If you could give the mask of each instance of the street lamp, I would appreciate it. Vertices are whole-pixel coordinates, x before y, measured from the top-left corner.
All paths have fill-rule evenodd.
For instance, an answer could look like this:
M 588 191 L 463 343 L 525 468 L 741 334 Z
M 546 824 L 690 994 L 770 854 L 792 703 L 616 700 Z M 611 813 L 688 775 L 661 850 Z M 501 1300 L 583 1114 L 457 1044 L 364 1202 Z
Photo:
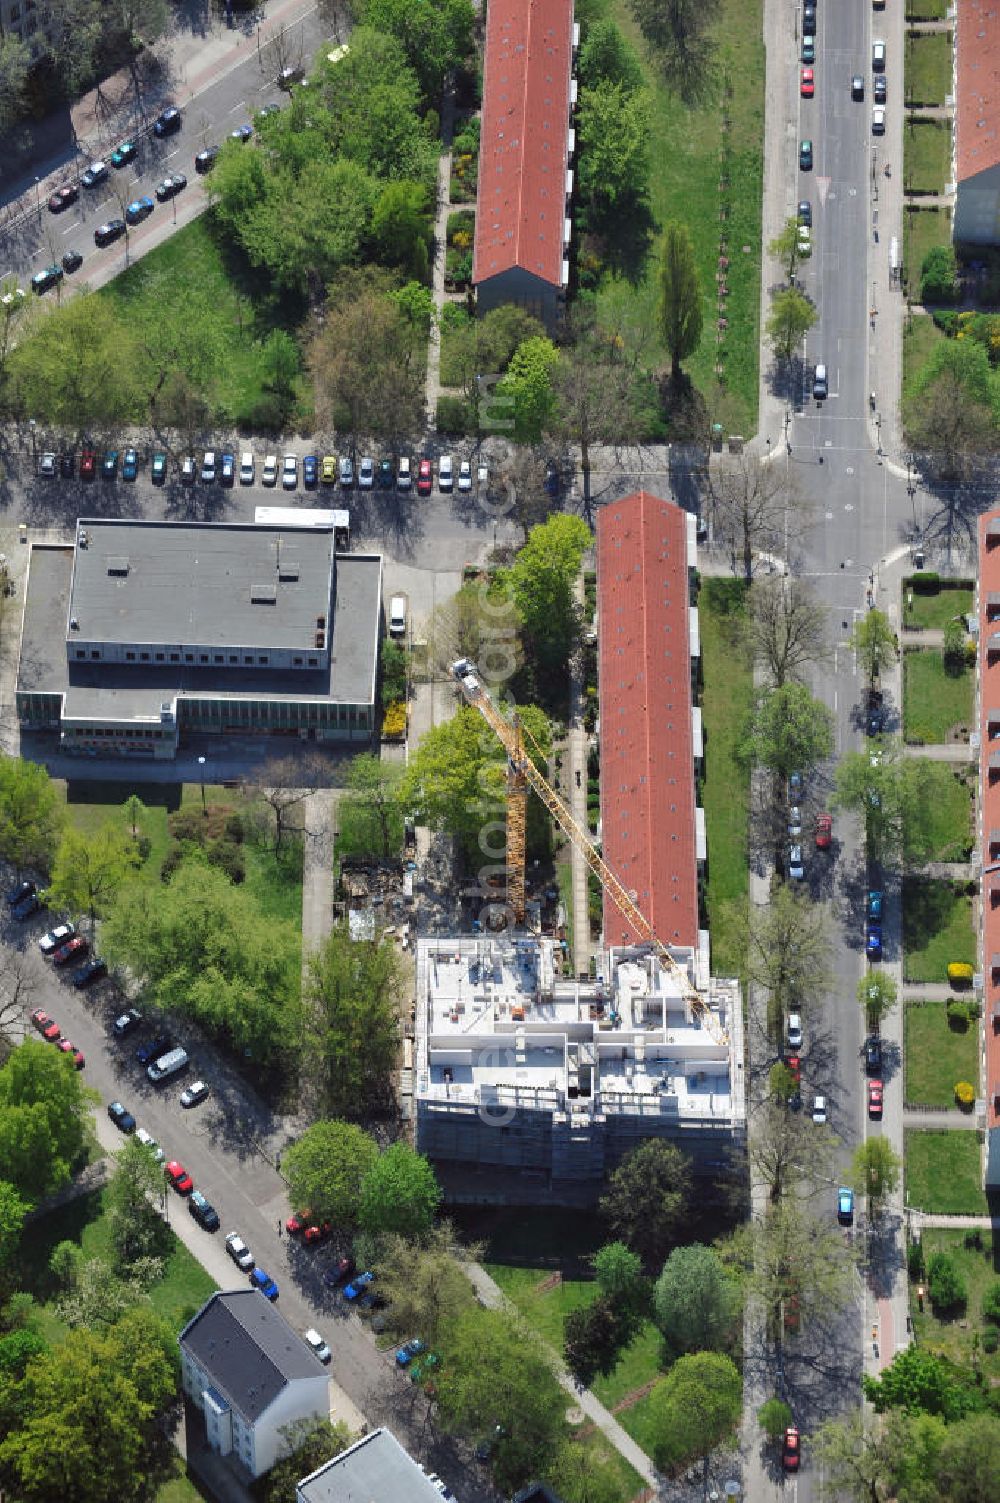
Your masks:
M 36 188 L 36 208 L 39 220 L 41 221 L 40 187 L 40 177 L 36 175 L 34 180 Z
M 33 463 L 37 463 L 36 430 L 36 420 L 33 418 L 29 418 L 29 430 L 31 439 Z
M 203 755 L 197 758 L 199 767 L 201 790 L 201 797 L 203 808 L 203 816 L 207 818 L 207 810 L 205 788 L 205 776 L 204 772 L 206 759 Z

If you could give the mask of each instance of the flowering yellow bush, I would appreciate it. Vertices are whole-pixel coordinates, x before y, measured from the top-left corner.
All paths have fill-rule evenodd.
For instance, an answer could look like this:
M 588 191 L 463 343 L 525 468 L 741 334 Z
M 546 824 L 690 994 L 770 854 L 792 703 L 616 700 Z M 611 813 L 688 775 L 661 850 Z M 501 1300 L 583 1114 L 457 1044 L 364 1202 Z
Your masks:
M 956 1084 L 954 1093 L 956 1099 L 960 1106 L 965 1107 L 969 1107 L 974 1103 L 975 1097 L 975 1090 L 972 1084 L 966 1081 L 961 1081 Z
M 401 737 L 406 733 L 407 715 L 405 703 L 395 700 L 386 710 L 383 720 L 383 738 L 392 739 Z

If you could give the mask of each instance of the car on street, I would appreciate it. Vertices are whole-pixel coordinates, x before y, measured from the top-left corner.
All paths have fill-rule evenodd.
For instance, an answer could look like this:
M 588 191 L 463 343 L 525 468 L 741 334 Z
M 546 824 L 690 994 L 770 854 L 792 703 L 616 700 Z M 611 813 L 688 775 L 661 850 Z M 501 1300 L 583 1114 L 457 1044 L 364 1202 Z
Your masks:
M 887 79 L 885 73 L 874 74 L 873 83 L 873 100 L 876 105 L 885 105 L 887 101 Z
M 135 1054 L 137 1063 L 146 1067 L 150 1062 L 159 1058 L 171 1049 L 172 1041 L 169 1035 L 161 1034 L 155 1036 L 152 1040 L 140 1045 Z
M 294 84 L 303 82 L 305 76 L 304 69 L 301 64 L 291 64 L 282 68 L 277 76 L 276 82 L 281 89 L 291 90 Z
M 798 223 L 802 226 L 811 228 L 813 223 L 812 206 L 810 200 L 802 200 L 798 202 L 797 212 Z
M 200 175 L 204 175 L 210 172 L 214 166 L 218 153 L 218 146 L 205 147 L 197 154 L 194 160 L 195 171 Z
M 249 1272 L 254 1266 L 255 1261 L 249 1248 L 243 1239 L 237 1233 L 229 1233 L 225 1239 L 225 1246 L 228 1254 L 242 1271 Z
M 872 45 L 872 71 L 877 72 L 884 71 L 886 63 L 886 44 L 884 40 L 874 39 Z
M 119 218 L 113 218 L 99 226 L 94 232 L 95 244 L 100 248 L 107 246 L 123 236 L 126 232 L 126 226 L 125 221 Z
M 56 950 L 76 933 L 75 926 L 72 922 L 67 922 L 58 926 L 41 937 L 38 942 L 38 946 L 42 954 L 50 957 Z
M 806 226 L 800 225 L 797 232 L 797 252 L 800 259 L 808 259 L 812 253 L 812 241 L 810 228 Z
M 872 134 L 878 136 L 885 134 L 885 118 L 886 114 L 885 107 L 881 106 L 875 106 L 872 110 Z
M 298 479 L 298 456 L 293 453 L 286 453 L 283 458 L 282 471 L 282 487 L 286 490 L 293 490 L 297 487 Z
M 112 1026 L 114 1035 L 120 1038 L 126 1036 L 142 1023 L 143 1019 L 142 1015 L 136 1008 L 131 1008 L 126 1012 L 120 1015 L 115 1019 Z
M 560 485 L 559 467 L 554 459 L 550 458 L 546 461 L 543 484 L 546 494 L 553 499 L 558 498 Z
M 849 1225 L 853 1222 L 854 1210 L 854 1193 L 852 1188 L 842 1186 L 838 1189 L 837 1202 L 837 1211 L 838 1221 L 844 1225 Z
M 131 227 L 140 224 L 153 212 L 155 206 L 152 198 L 147 195 L 143 195 L 129 203 L 125 212 L 126 221 Z
M 869 921 L 881 922 L 883 911 L 883 892 L 879 889 L 869 889 L 867 893 L 866 906 L 866 916 Z
M 801 771 L 794 771 L 789 775 L 787 793 L 789 806 L 797 805 L 801 803 L 804 787 L 803 777 Z
M 108 1104 L 107 1112 L 110 1119 L 123 1133 L 130 1134 L 136 1131 L 136 1121 L 133 1115 L 119 1101 L 115 1100 Z
M 804 37 L 801 46 L 800 56 L 802 63 L 811 64 L 815 63 L 816 56 L 815 41 L 814 36 L 809 35 Z
M 60 456 L 59 464 L 60 474 L 63 478 L 73 479 L 74 463 L 75 457 L 72 451 L 65 451 Z
M 76 1069 L 81 1071 L 85 1066 L 85 1057 L 82 1051 L 77 1048 L 69 1039 L 64 1037 L 59 1041 L 58 1046 L 59 1051 L 73 1057 L 74 1064 Z
M 384 457 L 379 462 L 377 474 L 377 485 L 378 489 L 386 491 L 392 490 L 396 482 L 394 467 L 391 459 Z
M 44 477 L 54 478 L 56 474 L 56 455 L 52 452 L 46 452 L 41 455 L 38 464 L 38 474 Z
M 825 1096 L 817 1094 L 814 1098 L 812 1110 L 812 1119 L 814 1123 L 821 1125 L 827 1123 L 827 1102 Z
M 883 1114 L 883 1082 L 879 1080 L 870 1080 L 868 1083 L 867 1098 L 868 1116 L 873 1119 L 880 1119 Z
M 787 1068 L 791 1073 L 797 1085 L 801 1083 L 801 1059 L 796 1051 L 785 1056 L 784 1062 Z
M 332 1357 L 332 1353 L 328 1344 L 315 1328 L 309 1328 L 303 1334 L 303 1338 L 316 1357 L 325 1365 L 330 1364 Z
M 180 472 L 181 483 L 185 485 L 194 485 L 197 475 L 197 465 L 192 455 L 186 455 L 181 459 Z
M 14 907 L 28 897 L 33 896 L 36 892 L 36 884 L 31 879 L 24 879 L 5 893 L 5 900 L 9 907 Z
M 214 483 L 216 476 L 216 455 L 214 451 L 205 451 L 203 459 L 200 474 L 200 478 L 203 483 Z
M 813 145 L 811 139 L 803 139 L 800 141 L 799 154 L 799 166 L 801 170 L 806 171 L 811 170 L 813 166 Z
M 55 214 L 60 213 L 79 199 L 79 186 L 74 183 L 62 186 L 51 195 L 48 201 L 48 210 Z
M 230 139 L 236 140 L 245 145 L 253 136 L 253 126 L 248 123 L 244 123 L 230 131 Z
M 796 805 L 789 807 L 788 820 L 788 827 L 787 832 L 790 839 L 797 840 L 801 835 L 802 831 L 801 814 L 801 809 Z
M 23 921 L 37 913 L 43 905 L 37 894 L 31 894 L 11 908 L 11 916 L 17 921 Z
M 358 473 L 358 487 L 362 490 L 372 490 L 374 485 L 374 463 L 371 456 L 363 456 L 359 462 Z
M 275 114 L 280 113 L 281 107 L 277 102 L 270 102 L 262 107 L 257 113 L 257 119 L 261 120 L 269 118 Z
M 825 850 L 830 848 L 832 841 L 832 831 L 833 823 L 831 814 L 823 812 L 817 815 L 815 823 L 815 844 L 818 849 Z
M 417 494 L 423 496 L 430 496 L 433 486 L 433 469 L 431 459 L 426 456 L 419 461 L 417 483 Z
M 438 470 L 438 483 L 439 489 L 443 494 L 452 492 L 454 484 L 454 473 L 453 460 L 450 454 L 440 456 Z
M 401 1368 L 407 1367 L 415 1357 L 421 1354 L 426 1348 L 424 1342 L 418 1338 L 413 1338 L 396 1350 L 395 1357 L 396 1365 Z
M 863 101 L 865 85 L 863 76 L 859 74 L 853 74 L 851 80 L 851 99 L 857 101 Z
M 122 463 L 122 479 L 133 483 L 137 478 L 138 466 L 138 458 L 137 451 L 133 448 L 129 448 L 124 451 Z
M 458 489 L 460 493 L 467 493 L 471 491 L 472 487 L 472 475 L 471 464 L 469 460 L 464 459 L 460 461 L 458 475 Z
M 332 1222 L 324 1221 L 320 1223 L 314 1222 L 305 1227 L 303 1234 L 303 1242 L 309 1246 L 315 1246 L 325 1241 L 332 1233 Z
M 813 98 L 815 91 L 814 69 L 810 66 L 801 68 L 800 83 L 800 96 L 804 98 Z
M 278 468 L 278 461 L 276 455 L 271 454 L 265 457 L 262 474 L 262 484 L 266 487 L 273 487 L 277 484 Z
M 81 179 L 82 186 L 88 189 L 95 187 L 107 180 L 109 176 L 108 164 L 100 159 L 91 163 L 83 173 Z
M 320 480 L 323 485 L 332 485 L 336 483 L 337 475 L 337 456 L 328 454 L 323 456 L 321 464 L 320 475 Z
M 111 154 L 110 160 L 113 167 L 120 169 L 136 158 L 137 152 L 137 146 L 135 142 L 128 140 L 119 145 Z
M 163 1164 L 165 1160 L 165 1154 L 154 1137 L 144 1128 L 137 1128 L 135 1134 L 135 1140 L 148 1150 L 155 1162 L 159 1165 Z
M 235 458 L 232 452 L 223 452 L 220 459 L 219 480 L 223 486 L 232 487 L 235 479 Z
M 354 484 L 354 474 L 353 461 L 349 455 L 344 455 L 340 457 L 339 466 L 339 481 L 340 485 L 343 490 L 349 490 L 353 488 Z
M 349 1302 L 353 1302 L 359 1299 L 374 1280 L 374 1273 L 369 1270 L 360 1274 L 344 1287 L 344 1298 Z
M 293 1237 L 301 1235 L 313 1220 L 311 1211 L 303 1210 L 292 1214 L 285 1222 L 285 1229 L 288 1234 Z
M 164 1167 L 164 1174 L 172 1186 L 179 1194 L 184 1195 L 190 1194 L 194 1187 L 192 1179 L 184 1167 L 179 1161 L 174 1160 L 166 1163 Z
M 156 186 L 155 195 L 158 201 L 165 202 L 171 199 L 181 192 L 187 185 L 186 175 L 182 173 L 176 173 L 166 177 Z
M 827 369 L 826 365 L 820 361 L 815 367 L 812 386 L 814 400 L 823 401 L 827 399 L 829 391 Z
M 816 30 L 816 6 L 808 0 L 803 9 L 802 32 L 804 36 L 815 36 Z
M 867 698 L 865 725 L 866 735 L 870 738 L 875 738 L 881 735 L 885 726 L 885 710 L 883 694 L 880 690 L 870 689 Z
M 801 880 L 805 877 L 801 844 L 794 844 L 789 847 L 788 866 L 788 875 L 793 880 Z
M 175 107 L 169 107 L 162 111 L 154 122 L 153 128 L 155 136 L 161 139 L 178 131 L 181 127 L 182 119 L 180 110 Z
M 182 1108 L 189 1109 L 203 1102 L 209 1096 L 209 1087 L 203 1080 L 196 1080 L 181 1093 L 179 1100 Z
M 323 1281 L 325 1286 L 332 1289 L 341 1286 L 355 1271 L 355 1260 L 349 1256 L 343 1256 L 323 1272 Z
M 405 455 L 399 457 L 396 473 L 396 489 L 401 492 L 409 492 L 412 487 L 412 469 L 410 457 Z
M 61 264 L 64 271 L 68 274 L 74 273 L 83 263 L 83 256 L 77 249 L 69 249 L 63 255 L 61 259 Z
M 163 451 L 158 451 L 152 456 L 151 469 L 151 479 L 154 484 L 164 484 L 167 472 L 167 456 Z
M 800 1438 L 798 1429 L 792 1425 L 785 1429 L 782 1450 L 782 1465 L 784 1470 L 790 1472 L 798 1472 L 800 1463 Z
M 62 967 L 75 959 L 83 959 L 89 951 L 89 942 L 84 936 L 77 934 L 53 952 L 51 959 L 54 966 Z
M 871 961 L 879 961 L 882 957 L 882 938 L 881 925 L 869 921 L 866 925 L 866 939 L 865 946 L 867 958 Z
M 255 459 L 253 453 L 245 450 L 241 455 L 240 462 L 239 479 L 241 485 L 253 485 L 255 478 Z
M 38 1009 L 31 1013 L 31 1022 L 46 1041 L 55 1042 L 61 1037 L 61 1029 L 44 1010 Z
M 864 1057 L 865 1073 L 870 1076 L 880 1076 L 882 1072 L 882 1050 L 880 1036 L 871 1034 L 865 1041 L 864 1048 Z
M 118 458 L 118 450 L 110 449 L 105 452 L 101 461 L 101 476 L 104 481 L 113 481 L 117 478 Z
M 786 1040 L 788 1047 L 796 1051 L 802 1048 L 803 1036 L 801 1014 L 793 1012 L 788 1014 L 786 1022 Z
M 276 1282 L 262 1269 L 254 1267 L 249 1276 L 249 1281 L 252 1286 L 257 1289 L 272 1302 L 278 1299 L 279 1293 L 279 1288 Z
M 64 274 L 62 268 L 57 264 L 53 264 L 32 275 L 31 281 L 32 290 L 39 296 L 62 281 Z
M 316 487 L 318 480 L 318 457 L 314 454 L 310 453 L 303 456 L 302 467 L 303 486 L 308 489 L 312 489 Z
M 217 1212 L 204 1195 L 198 1191 L 193 1191 L 188 1202 L 188 1209 L 191 1215 L 202 1228 L 210 1232 L 218 1230 L 221 1223 Z
M 107 967 L 105 962 L 97 956 L 93 956 L 73 973 L 73 984 L 76 989 L 82 990 L 107 975 Z
M 84 447 L 81 452 L 79 475 L 82 480 L 89 480 L 94 478 L 96 471 L 97 456 L 92 447 Z

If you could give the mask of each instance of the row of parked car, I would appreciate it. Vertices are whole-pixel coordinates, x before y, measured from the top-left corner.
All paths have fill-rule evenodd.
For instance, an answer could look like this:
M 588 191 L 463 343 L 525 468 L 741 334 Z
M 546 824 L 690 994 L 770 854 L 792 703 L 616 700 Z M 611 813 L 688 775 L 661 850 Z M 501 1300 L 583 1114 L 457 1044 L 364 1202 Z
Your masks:
M 73 984 L 79 989 L 83 989 L 107 974 L 105 962 L 95 955 L 89 955 L 90 946 L 86 938 L 78 934 L 73 923 L 65 921 L 41 937 L 38 943 L 42 954 L 53 961 L 55 967 L 65 967 L 74 962 L 84 961 L 72 971 Z M 22 923 L 46 907 L 46 893 L 31 880 L 24 880 L 6 893 L 5 898 L 11 917 Z

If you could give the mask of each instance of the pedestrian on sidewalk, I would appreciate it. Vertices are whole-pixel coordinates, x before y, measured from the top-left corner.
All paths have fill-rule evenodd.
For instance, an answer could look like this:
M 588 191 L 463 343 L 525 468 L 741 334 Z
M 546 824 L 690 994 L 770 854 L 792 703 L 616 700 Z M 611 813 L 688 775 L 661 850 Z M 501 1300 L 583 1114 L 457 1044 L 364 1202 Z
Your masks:
M 281 1238 L 283 1230 L 282 1222 L 280 1217 L 277 1222 L 277 1227 L 279 1239 Z

